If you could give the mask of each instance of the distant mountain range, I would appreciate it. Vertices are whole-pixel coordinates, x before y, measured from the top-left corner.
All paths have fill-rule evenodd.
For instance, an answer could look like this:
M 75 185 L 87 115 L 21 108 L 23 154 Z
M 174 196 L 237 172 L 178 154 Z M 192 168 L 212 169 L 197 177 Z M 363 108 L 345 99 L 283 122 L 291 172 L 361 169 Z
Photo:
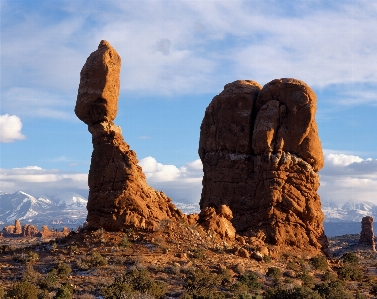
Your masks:
M 330 201 L 322 200 L 322 209 L 325 215 L 325 222 L 361 222 L 362 217 L 371 216 L 377 219 L 377 205 L 367 201 L 351 200 L 340 206 L 334 201 Z
M 86 206 L 87 200 L 78 194 L 73 192 L 67 192 L 54 196 L 35 197 L 22 191 L 19 191 L 11 194 L 0 192 L 0 226 L 13 224 L 16 219 L 20 220 L 22 225 L 28 223 L 38 226 L 47 225 L 54 228 L 66 226 L 72 228 L 82 224 L 86 220 L 87 212 Z M 335 201 L 330 201 L 322 200 L 322 208 L 325 215 L 325 222 L 361 222 L 362 217 L 367 216 L 371 216 L 377 219 L 377 205 L 366 201 L 351 200 L 340 206 Z M 184 214 L 196 213 L 200 213 L 199 204 L 174 203 Z
M 9 194 L 0 191 L 0 224 L 4 225 L 13 224 L 16 219 L 20 220 L 22 225 L 28 223 L 38 226 L 47 225 L 51 227 L 72 226 L 77 226 L 81 224 L 86 220 L 87 213 L 86 205 L 88 201 L 78 194 L 73 192 L 67 192 L 54 196 L 36 197 L 21 191 Z

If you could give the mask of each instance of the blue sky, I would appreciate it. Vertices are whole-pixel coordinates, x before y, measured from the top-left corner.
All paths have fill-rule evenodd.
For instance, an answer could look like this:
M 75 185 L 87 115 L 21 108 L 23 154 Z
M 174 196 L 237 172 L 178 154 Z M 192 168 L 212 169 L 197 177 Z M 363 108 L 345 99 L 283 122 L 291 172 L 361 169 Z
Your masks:
M 201 187 L 201 164 L 197 153 L 200 124 L 206 108 L 214 96 L 222 91 L 224 85 L 239 79 L 252 79 L 263 85 L 276 78 L 291 77 L 303 80 L 313 88 L 318 98 L 317 120 L 319 133 L 326 156 L 326 164 L 321 173 L 321 199 L 343 202 L 352 199 L 368 200 L 377 203 L 377 141 L 375 130 L 377 124 L 377 2 L 369 1 L 195 1 L 126 1 L 122 0 L 92 1 L 54 1 L 2 0 L 1 5 L 1 21 L 0 190 L 7 192 L 22 190 L 37 196 L 75 190 L 85 194 L 87 190 L 86 177 L 89 167 L 92 148 L 91 137 L 86 125 L 78 120 L 73 111 L 76 99 L 80 71 L 90 53 L 95 50 L 102 39 L 109 41 L 122 57 L 121 87 L 118 115 L 115 121 L 122 129 L 126 141 L 136 153 L 151 185 L 165 192 L 177 202 L 199 202 Z

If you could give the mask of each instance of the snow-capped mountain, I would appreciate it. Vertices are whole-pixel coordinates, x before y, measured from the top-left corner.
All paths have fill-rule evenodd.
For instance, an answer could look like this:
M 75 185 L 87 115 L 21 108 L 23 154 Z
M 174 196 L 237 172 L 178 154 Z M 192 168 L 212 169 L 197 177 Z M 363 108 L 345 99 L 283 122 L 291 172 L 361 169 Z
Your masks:
M 200 209 L 199 204 L 192 204 L 178 203 L 174 203 L 176 207 L 180 210 L 185 214 L 187 214 L 200 213 Z
M 20 220 L 23 223 L 27 222 L 28 223 L 45 225 L 58 224 L 80 224 L 84 222 L 87 214 L 86 205 L 88 201 L 76 193 L 70 192 L 63 193 L 54 197 L 49 197 L 45 196 L 36 198 L 31 195 L 21 191 L 9 194 L 7 193 L 0 193 L 0 224 L 13 224 L 16 219 Z
M 322 201 L 322 209 L 325 215 L 325 222 L 361 222 L 362 217 L 371 216 L 376 218 L 377 214 L 377 205 L 370 202 L 364 201 L 354 200 L 350 200 L 342 206 L 338 207 L 336 203 L 329 201 Z
M 78 194 L 74 192 L 64 192 L 66 193 L 59 194 L 59 195 L 52 198 L 55 201 L 57 205 L 66 209 L 85 209 L 86 211 L 87 200 Z

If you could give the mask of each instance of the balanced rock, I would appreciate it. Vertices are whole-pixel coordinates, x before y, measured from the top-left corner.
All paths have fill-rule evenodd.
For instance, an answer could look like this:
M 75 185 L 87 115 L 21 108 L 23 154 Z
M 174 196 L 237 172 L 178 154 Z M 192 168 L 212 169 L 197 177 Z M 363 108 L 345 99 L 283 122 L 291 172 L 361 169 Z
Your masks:
M 367 216 L 362 218 L 362 230 L 360 234 L 359 245 L 365 247 L 367 247 L 375 251 L 374 233 L 373 226 L 373 219 L 371 216 Z
M 106 41 L 101 41 L 97 50 L 90 55 L 80 73 L 80 82 L 75 110 L 76 116 L 88 125 L 88 129 L 92 136 L 93 150 L 88 181 L 89 188 L 87 226 L 90 229 L 102 228 L 117 231 L 129 227 L 156 229 L 160 221 L 164 219 L 179 219 L 185 217 L 172 203 L 170 198 L 162 192 L 152 189 L 146 182 L 146 178 L 140 166 L 137 165 L 138 161 L 135 153 L 123 139 L 121 128 L 113 123 L 118 109 L 117 105 L 120 85 L 120 75 L 121 59 L 113 47 Z
M 199 154 L 203 164 L 203 186 L 200 204 L 201 210 L 210 208 L 217 209 L 224 204 L 231 209 L 233 216 L 232 223 L 238 234 L 250 237 L 255 244 L 263 242 L 280 246 L 289 246 L 316 251 L 322 250 L 328 254 L 328 244 L 323 227 L 324 216 L 321 207 L 320 199 L 317 193 L 319 182 L 318 172 L 323 165 L 323 155 L 315 121 L 316 97 L 310 87 L 303 82 L 295 79 L 277 79 L 262 87 L 254 81 L 236 81 L 226 85 L 221 93 L 215 97 L 207 108 L 201 127 L 199 147 Z

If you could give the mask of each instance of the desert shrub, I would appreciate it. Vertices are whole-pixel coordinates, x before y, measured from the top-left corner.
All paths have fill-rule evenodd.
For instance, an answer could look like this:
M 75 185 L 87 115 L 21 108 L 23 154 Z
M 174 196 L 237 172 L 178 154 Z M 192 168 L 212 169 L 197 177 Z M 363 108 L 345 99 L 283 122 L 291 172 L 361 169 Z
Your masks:
M 315 290 L 323 297 L 321 298 L 332 299 L 349 299 L 353 298 L 353 296 L 351 292 L 345 289 L 345 287 L 344 283 L 338 280 L 323 283 L 315 286 L 314 289 Z
M 263 257 L 263 261 L 267 263 L 270 263 L 272 259 L 269 255 L 264 255 Z
M 267 269 L 266 276 L 268 277 L 275 278 L 273 279 L 278 279 L 282 277 L 282 273 L 280 269 L 276 267 L 270 267 Z
M 261 284 L 258 280 L 258 276 L 253 272 L 252 271 L 248 271 L 239 277 L 239 282 L 247 286 L 249 290 L 256 290 L 261 288 Z
M 362 269 L 357 265 L 348 263 L 346 263 L 339 269 L 338 273 L 338 277 L 343 280 L 349 281 L 350 280 L 354 281 L 358 281 L 362 279 L 364 274 Z
M 76 245 L 73 245 L 69 247 L 69 251 L 70 255 L 80 254 L 78 253 L 80 253 L 80 251 Z
M 0 288 L 0 298 L 4 298 L 5 296 L 5 292 L 3 287 L 1 285 Z
M 321 280 L 324 281 L 332 281 L 337 279 L 337 275 L 329 271 L 326 271 L 323 275 Z
M 346 252 L 348 253 L 343 254 L 342 259 L 344 263 L 356 264 L 359 263 L 359 258 L 355 253 L 351 252 Z
M 72 299 L 73 287 L 71 285 L 67 284 L 65 284 L 57 290 L 56 295 L 52 298 L 55 299 Z
M 138 293 L 136 292 L 144 293 L 148 294 L 154 297 L 159 298 L 166 293 L 166 286 L 163 282 L 156 281 L 152 278 L 147 270 L 143 269 L 135 269 L 126 272 L 115 279 L 114 283 L 110 285 L 105 287 L 101 289 L 102 296 L 106 299 L 112 299 L 121 298 L 120 296 L 130 295 Z
M 32 251 L 29 251 L 27 254 L 23 253 L 20 255 L 14 257 L 13 259 L 15 262 L 19 262 L 24 264 L 31 263 L 31 264 L 37 262 L 39 259 L 39 255 L 36 253 Z
M 309 288 L 313 288 L 314 286 L 314 277 L 311 275 L 306 271 L 304 271 L 300 276 L 302 283 L 302 285 L 307 287 Z
M 27 281 L 31 283 L 36 284 L 42 277 L 42 275 L 36 271 L 34 269 L 32 264 L 27 264 L 26 266 L 26 270 L 23 274 L 23 280 Z M 0 297 L 1 299 L 1 295 Z
M 47 289 L 55 287 L 58 281 L 58 278 L 55 272 L 56 271 L 50 271 L 44 278 L 39 281 L 39 286 L 43 289 Z
M 196 298 L 199 296 L 208 296 L 212 293 L 215 293 L 217 287 L 221 284 L 220 277 L 217 275 L 212 273 L 207 270 L 201 269 L 197 269 L 191 270 L 186 274 L 184 281 L 185 283 L 184 287 L 187 292 L 192 295 Z
M 62 279 L 66 278 L 68 275 L 68 274 L 72 272 L 71 266 L 65 263 L 61 262 L 62 263 L 57 264 L 54 268 L 55 271 L 57 276 Z
M 225 269 L 220 270 L 220 272 L 218 274 L 218 278 L 221 285 L 224 286 L 230 284 L 231 280 L 231 275 L 230 270 L 225 268 Z
M 314 269 L 322 271 L 326 271 L 328 268 L 327 260 L 325 256 L 321 255 L 317 255 L 319 256 L 313 257 L 310 260 L 310 262 Z
M 130 246 L 130 243 L 128 239 L 127 235 L 123 235 L 121 242 L 122 247 L 126 248 Z
M 197 248 L 199 249 L 195 249 L 192 253 L 192 258 L 200 259 L 204 259 L 205 257 L 205 253 L 203 249 L 201 248 Z
M 377 296 L 377 283 L 376 283 L 372 285 L 371 285 L 369 293 L 375 296 Z
M 95 251 L 93 251 L 90 258 L 89 262 L 90 266 L 94 267 L 98 267 L 102 266 L 107 265 L 107 261 L 106 258 L 102 257 L 103 256 L 99 253 Z
M 38 290 L 36 286 L 29 282 L 25 281 L 20 281 L 22 282 L 17 282 L 13 284 L 12 288 L 7 292 L 7 297 L 5 298 L 20 299 L 38 299 Z
M 314 291 L 309 288 L 304 286 L 305 287 L 296 287 L 292 289 L 284 289 L 279 287 L 275 288 L 271 288 L 266 291 L 263 298 L 266 299 L 322 299 L 322 297 L 317 293 L 319 292 Z

